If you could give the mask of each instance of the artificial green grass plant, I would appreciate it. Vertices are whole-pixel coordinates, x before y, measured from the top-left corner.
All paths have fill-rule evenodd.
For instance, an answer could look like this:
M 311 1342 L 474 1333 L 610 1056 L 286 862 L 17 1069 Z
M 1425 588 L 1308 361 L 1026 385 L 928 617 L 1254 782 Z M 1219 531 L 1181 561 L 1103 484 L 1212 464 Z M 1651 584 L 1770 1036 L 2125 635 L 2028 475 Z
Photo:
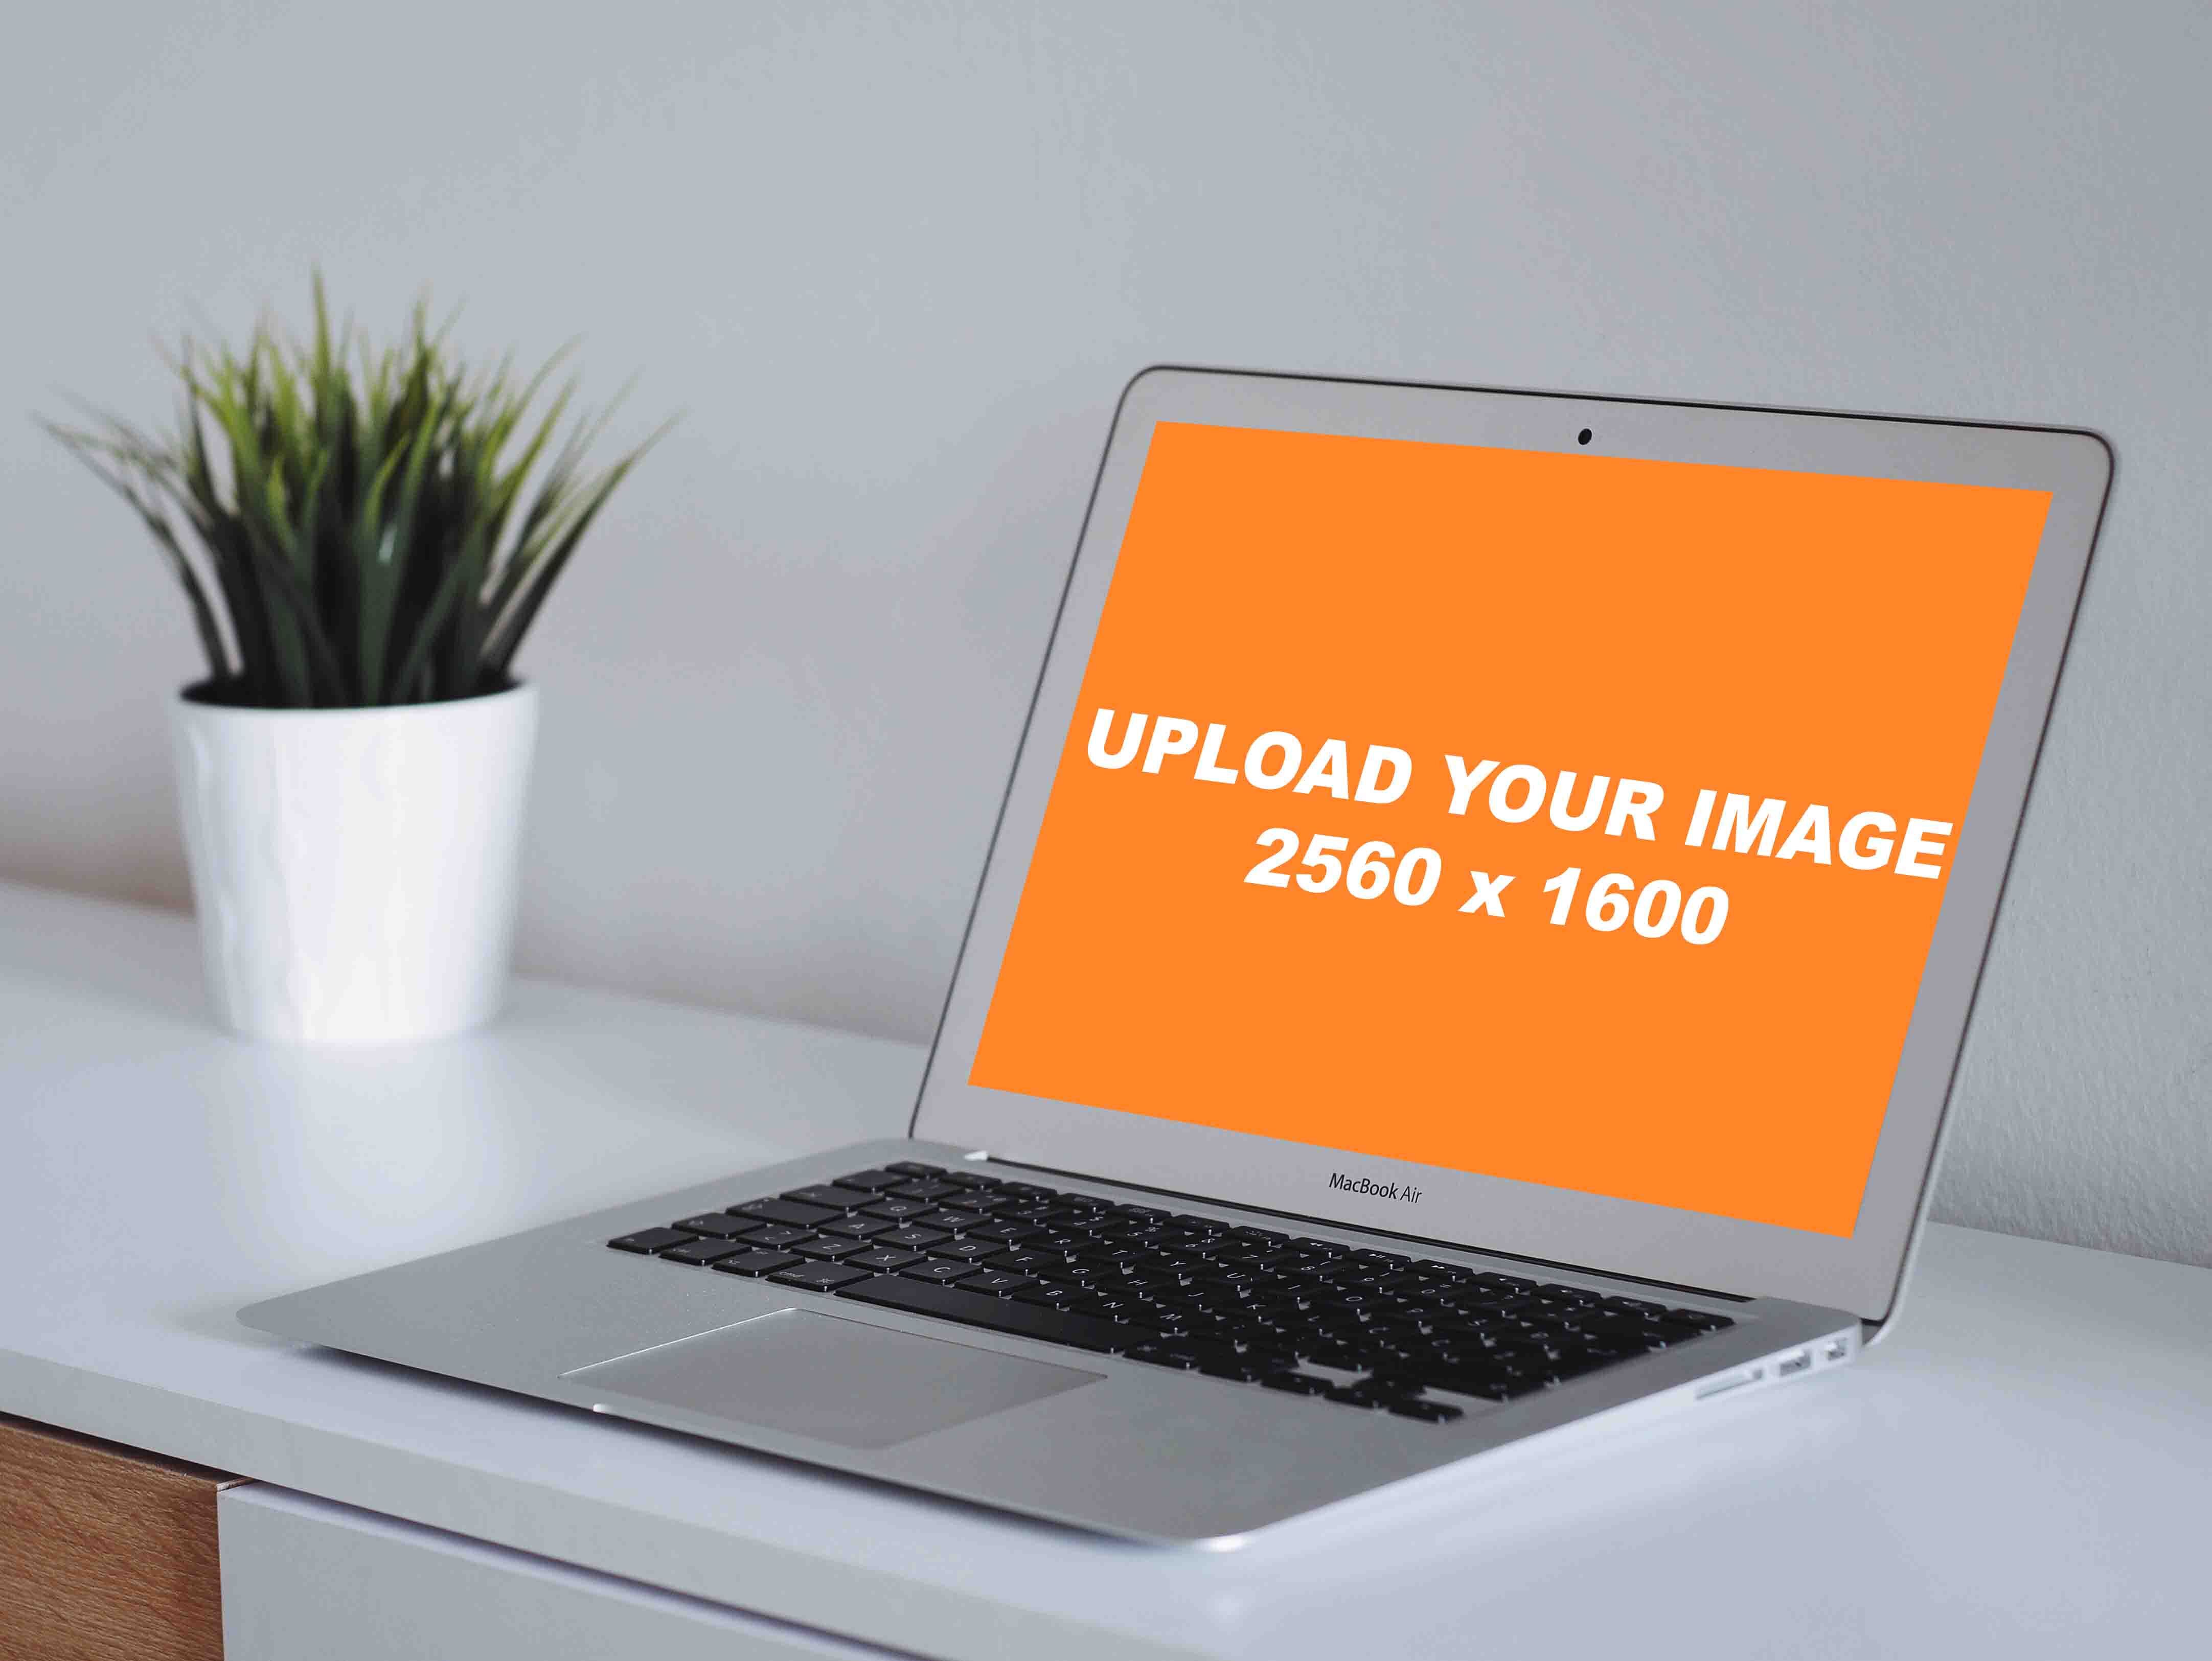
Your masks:
M 174 431 L 154 437 L 110 415 L 84 430 L 43 423 L 133 506 L 184 587 L 210 675 L 191 694 L 209 701 L 260 708 L 356 707 L 450 700 L 507 689 L 515 653 L 550 589 L 605 502 L 653 440 L 594 472 L 584 470 L 585 454 L 605 423 L 578 421 L 554 447 L 574 390 L 573 381 L 532 414 L 558 358 L 524 382 L 507 362 L 477 372 L 453 355 L 419 303 L 402 343 L 377 353 L 348 324 L 333 333 L 319 278 L 312 343 L 298 345 L 264 318 L 242 352 L 187 342 L 174 363 L 185 395 Z

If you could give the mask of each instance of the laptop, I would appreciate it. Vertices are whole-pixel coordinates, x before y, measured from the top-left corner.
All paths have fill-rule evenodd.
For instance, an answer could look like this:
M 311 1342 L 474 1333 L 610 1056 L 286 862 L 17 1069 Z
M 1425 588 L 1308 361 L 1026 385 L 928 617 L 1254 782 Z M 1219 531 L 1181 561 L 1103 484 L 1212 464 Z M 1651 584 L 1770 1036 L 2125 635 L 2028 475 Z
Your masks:
M 2106 445 L 2084 432 L 1160 367 L 1137 376 L 1119 404 L 908 1137 L 812 1155 L 253 1306 L 252 1327 L 608 1415 L 1140 1542 L 1216 1545 L 1517 1446 L 1703 1414 L 1846 1367 L 1895 1315 L 1929 1187 L 1943 1112 L 2112 467 Z

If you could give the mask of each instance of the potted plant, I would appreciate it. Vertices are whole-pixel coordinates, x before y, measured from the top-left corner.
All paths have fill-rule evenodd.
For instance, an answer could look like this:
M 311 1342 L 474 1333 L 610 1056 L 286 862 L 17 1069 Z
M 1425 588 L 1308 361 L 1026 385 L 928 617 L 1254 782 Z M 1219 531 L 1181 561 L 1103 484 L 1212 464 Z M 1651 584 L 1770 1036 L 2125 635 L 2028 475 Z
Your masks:
M 537 412 L 555 362 L 523 381 L 508 363 L 471 371 L 417 306 L 400 343 L 378 352 L 349 324 L 334 332 L 318 278 L 312 342 L 299 345 L 264 318 L 242 351 L 186 343 L 174 363 L 183 397 L 175 427 L 155 436 L 107 415 L 79 429 L 45 424 L 132 506 L 183 587 L 210 673 L 178 694 L 171 720 L 183 825 L 211 999 L 221 1020 L 246 1035 L 300 1042 L 393 1043 L 458 1031 L 490 1018 L 505 993 L 515 901 L 520 820 L 534 739 L 537 696 L 512 668 L 530 626 L 602 506 L 653 440 L 593 472 L 584 463 L 605 421 L 562 427 L 574 383 Z

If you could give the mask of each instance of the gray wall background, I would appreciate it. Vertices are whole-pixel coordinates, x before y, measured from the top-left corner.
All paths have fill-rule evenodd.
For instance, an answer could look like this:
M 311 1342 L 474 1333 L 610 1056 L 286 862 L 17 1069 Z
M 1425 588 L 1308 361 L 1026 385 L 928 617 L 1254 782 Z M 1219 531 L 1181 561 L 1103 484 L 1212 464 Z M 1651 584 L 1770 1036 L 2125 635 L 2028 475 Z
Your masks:
M 995 5 L 161 4 L 16 8 L 0 70 L 0 876 L 181 906 L 190 900 L 169 795 L 164 700 L 196 668 L 184 609 L 125 515 L 22 418 L 72 392 L 149 418 L 171 401 L 150 340 L 246 326 L 264 301 L 300 318 L 312 264 L 382 330 L 427 280 L 474 349 L 544 353 L 574 334 L 599 391 L 641 369 L 629 430 L 682 407 L 684 424 L 621 495 L 523 657 L 546 696 L 521 955 L 538 973 L 921 1040 L 930 1031 L 1115 395 L 1155 360 L 2094 425 L 2116 441 L 2121 471 L 1965 1064 L 1938 1215 L 1999 1228 L 2212 1264 L 2212 912 L 2207 478 L 2212 468 L 2212 13 L 2191 6 Z

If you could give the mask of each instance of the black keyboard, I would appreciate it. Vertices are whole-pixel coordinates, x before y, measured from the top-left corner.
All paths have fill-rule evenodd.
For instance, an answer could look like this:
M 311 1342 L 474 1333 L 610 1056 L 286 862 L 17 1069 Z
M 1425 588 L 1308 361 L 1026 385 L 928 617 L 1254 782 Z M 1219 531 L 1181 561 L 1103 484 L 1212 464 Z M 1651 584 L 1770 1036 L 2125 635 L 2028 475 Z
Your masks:
M 1431 1422 L 1450 1422 L 1465 1411 L 1431 1391 L 1504 1402 L 1734 1324 L 1716 1314 L 1207 1218 L 914 1161 L 900 1161 L 617 1238 L 611 1248 L 855 1301 Z

